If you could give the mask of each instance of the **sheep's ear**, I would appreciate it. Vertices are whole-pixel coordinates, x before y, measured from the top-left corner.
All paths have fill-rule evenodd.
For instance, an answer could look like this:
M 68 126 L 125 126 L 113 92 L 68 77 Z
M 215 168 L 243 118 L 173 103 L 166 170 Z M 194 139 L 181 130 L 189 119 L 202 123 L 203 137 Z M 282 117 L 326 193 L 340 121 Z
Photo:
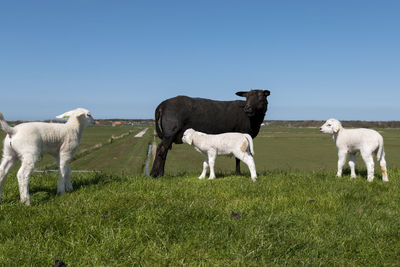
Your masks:
M 62 119 L 66 119 L 70 117 L 71 116 L 70 112 L 66 112 L 60 115 L 56 116 L 56 118 Z
M 264 90 L 264 93 L 265 97 L 269 96 L 270 95 L 270 91 L 268 90 Z
M 236 95 L 243 97 L 247 97 L 248 92 L 240 91 L 235 93 L 237 94 Z

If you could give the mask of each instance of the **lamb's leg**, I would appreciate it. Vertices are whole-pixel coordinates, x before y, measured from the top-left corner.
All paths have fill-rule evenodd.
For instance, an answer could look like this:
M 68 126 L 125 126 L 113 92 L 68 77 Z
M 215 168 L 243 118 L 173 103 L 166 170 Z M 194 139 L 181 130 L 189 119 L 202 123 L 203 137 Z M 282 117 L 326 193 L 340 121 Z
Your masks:
M 389 181 L 388 179 L 387 170 L 386 166 L 385 155 L 383 155 L 379 162 L 381 168 L 382 174 L 382 179 L 384 182 L 388 182 Z
M 73 188 L 71 180 L 71 170 L 69 166 L 69 162 L 68 161 L 65 165 L 65 179 L 64 177 L 65 184 L 65 188 L 66 192 L 72 192 L 73 190 Z
M 208 156 L 210 172 L 209 178 L 210 180 L 215 179 L 215 173 L 214 169 L 216 157 L 217 155 L 216 151 L 212 150 L 211 150 L 209 151 L 208 152 Z
M 348 162 L 351 172 L 351 178 L 356 178 L 355 168 L 356 162 L 356 155 L 355 153 L 351 153 L 350 156 L 349 162 Z
M 2 190 L 3 184 L 8 174 L 16 159 L 15 156 L 9 155 L 3 155 L 3 157 L 0 166 L 0 204 L 1 202 Z
M 59 166 L 59 179 L 58 183 L 57 192 L 58 195 L 62 195 L 67 191 L 72 191 L 72 184 L 70 178 L 70 168 L 68 163 L 70 158 L 69 155 L 60 155 Z
M 244 154 L 242 159 L 244 163 L 248 166 L 251 176 L 252 181 L 255 182 L 257 178 L 256 168 L 255 166 L 254 159 L 250 154 L 244 153 Z
M 29 179 L 34 167 L 37 160 L 36 158 L 32 156 L 24 155 L 23 157 L 21 166 L 17 174 L 18 181 L 20 194 L 20 202 L 26 205 L 30 205 L 29 184 Z
M 204 179 L 206 175 L 207 171 L 207 169 L 209 166 L 208 162 L 208 158 L 206 155 L 206 158 L 203 163 L 203 169 L 201 175 L 200 174 L 199 179 Z
M 363 152 L 361 152 L 361 154 L 367 168 L 368 176 L 367 175 L 367 180 L 370 182 L 372 182 L 374 178 L 374 161 L 371 153 Z
M 342 175 L 343 166 L 345 165 L 347 153 L 348 152 L 344 151 L 339 150 L 338 155 L 338 164 L 337 177 L 341 177 Z

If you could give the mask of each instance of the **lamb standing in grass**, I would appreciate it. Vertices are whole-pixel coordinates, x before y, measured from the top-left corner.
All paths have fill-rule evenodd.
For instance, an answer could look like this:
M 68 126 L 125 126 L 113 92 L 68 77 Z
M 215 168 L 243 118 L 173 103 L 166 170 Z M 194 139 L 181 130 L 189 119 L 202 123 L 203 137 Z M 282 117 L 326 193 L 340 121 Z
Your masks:
M 59 118 L 69 118 L 65 124 L 57 123 L 33 122 L 20 124 L 14 127 L 10 127 L 4 119 L 3 115 L 0 112 L 0 121 L 1 127 L 7 134 L 4 140 L 3 153 L 3 157 L 0 166 L 0 203 L 3 183 L 9 171 L 18 157 L 21 161 L 21 166 L 17 174 L 20 194 L 20 199 L 23 204 L 30 205 L 29 186 L 29 178 L 37 161 L 42 153 L 47 153 L 53 156 L 56 160 L 59 166 L 59 178 L 57 192 L 60 196 L 67 191 L 72 191 L 72 184 L 70 178 L 70 169 L 68 164 L 79 145 L 83 130 L 88 126 L 94 124 L 94 120 L 89 111 L 82 108 L 78 108 L 56 117 Z
M 385 157 L 383 138 L 377 131 L 369 129 L 344 129 L 339 121 L 335 119 L 329 119 L 321 126 L 320 131 L 324 133 L 332 134 L 338 150 L 338 167 L 337 176 L 341 177 L 342 173 L 342 169 L 346 161 L 346 157 L 349 152 L 350 156 L 349 164 L 351 171 L 351 178 L 356 178 L 355 170 L 356 158 L 356 153 L 359 151 L 366 165 L 368 174 L 367 178 L 369 182 L 372 182 L 374 178 L 374 162 L 372 154 L 375 153 L 381 168 L 383 181 L 387 183 L 388 179 Z
M 203 154 L 206 158 L 203 164 L 203 170 L 199 178 L 200 179 L 205 179 L 207 168 L 210 167 L 210 174 L 209 179 L 214 179 L 215 177 L 214 167 L 215 161 L 217 155 L 233 155 L 245 163 L 249 169 L 251 174 L 251 178 L 255 183 L 257 177 L 253 155 L 254 155 L 253 142 L 251 137 L 249 134 L 235 133 L 226 133 L 213 135 L 211 134 L 205 134 L 188 128 L 184 133 L 182 140 L 183 142 L 193 146 L 198 151 Z

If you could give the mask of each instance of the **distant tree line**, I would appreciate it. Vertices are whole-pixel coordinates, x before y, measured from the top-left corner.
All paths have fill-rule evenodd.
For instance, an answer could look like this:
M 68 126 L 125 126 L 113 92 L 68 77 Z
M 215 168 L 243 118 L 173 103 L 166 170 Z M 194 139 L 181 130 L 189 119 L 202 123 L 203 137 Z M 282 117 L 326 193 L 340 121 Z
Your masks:
M 354 128 L 400 128 L 400 121 L 341 121 L 343 126 L 343 127 Z M 270 126 L 275 126 L 296 127 L 320 127 L 326 121 L 310 120 L 287 121 L 275 120 L 270 121 L 265 121 L 264 124 Z

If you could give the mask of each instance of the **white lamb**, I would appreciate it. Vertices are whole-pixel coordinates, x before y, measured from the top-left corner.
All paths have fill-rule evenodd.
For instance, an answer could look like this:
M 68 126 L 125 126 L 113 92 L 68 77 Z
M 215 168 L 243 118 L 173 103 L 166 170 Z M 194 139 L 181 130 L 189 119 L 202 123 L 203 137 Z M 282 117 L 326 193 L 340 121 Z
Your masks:
M 23 204 L 30 205 L 29 186 L 29 178 L 37 161 L 42 153 L 47 153 L 53 156 L 56 160 L 59 166 L 59 178 L 57 192 L 60 196 L 67 191 L 72 191 L 72 184 L 70 178 L 70 169 L 68 164 L 79 145 L 83 130 L 88 126 L 94 124 L 94 120 L 89 111 L 83 108 L 79 108 L 57 116 L 57 118 L 69 118 L 66 123 L 55 123 L 35 122 L 23 123 L 11 128 L 4 119 L 3 115 L 0 112 L 0 121 L 1 127 L 7 134 L 4 140 L 3 153 L 3 157 L 0 166 L 0 203 L 3 183 L 7 175 L 18 157 L 21 161 L 21 166 L 17 174 L 20 194 L 20 199 Z
M 252 181 L 255 182 L 257 178 L 256 170 L 253 155 L 254 155 L 253 142 L 251 136 L 247 134 L 237 133 L 209 134 L 198 132 L 192 129 L 187 129 L 184 133 L 182 140 L 183 142 L 193 146 L 198 151 L 203 154 L 206 158 L 203 164 L 203 170 L 198 179 L 205 179 L 207 168 L 210 167 L 210 172 L 209 179 L 215 179 L 214 165 L 217 155 L 233 155 L 245 163 L 248 167 L 250 171 Z
M 361 128 L 357 129 L 345 129 L 337 119 L 329 119 L 321 126 L 320 131 L 324 133 L 332 134 L 338 150 L 338 167 L 337 176 L 341 177 L 342 173 L 342 169 L 346 161 L 347 154 L 349 153 L 350 155 L 349 165 L 351 170 L 351 178 L 356 178 L 355 170 L 356 158 L 356 153 L 359 151 L 366 165 L 368 174 L 367 178 L 369 182 L 372 182 L 374 178 L 374 162 L 372 154 L 376 154 L 377 160 L 380 165 L 382 173 L 382 180 L 387 183 L 388 179 L 386 166 L 383 137 L 378 132 L 374 130 Z

